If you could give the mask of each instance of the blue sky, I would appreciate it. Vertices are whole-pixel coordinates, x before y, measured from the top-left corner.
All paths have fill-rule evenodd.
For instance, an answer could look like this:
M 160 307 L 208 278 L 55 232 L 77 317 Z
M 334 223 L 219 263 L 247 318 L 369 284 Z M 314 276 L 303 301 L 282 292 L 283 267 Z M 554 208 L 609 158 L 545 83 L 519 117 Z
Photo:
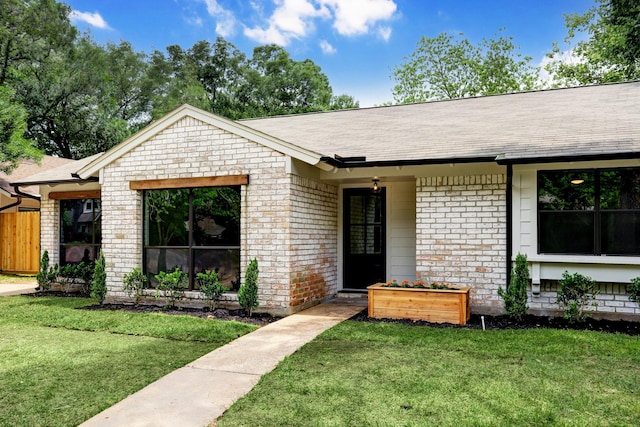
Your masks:
M 391 91 L 394 83 L 390 76 L 394 67 L 402 63 L 404 58 L 411 53 L 422 36 L 434 37 L 443 32 L 454 34 L 462 33 L 473 43 L 495 36 L 500 28 L 505 28 L 504 35 L 513 36 L 522 54 L 531 56 L 535 65 L 539 64 L 555 42 L 562 43 L 566 33 L 563 17 L 564 13 L 582 13 L 595 4 L 594 0 L 277 0 L 65 0 L 72 9 L 72 22 L 82 31 L 89 31 L 98 43 L 129 41 L 136 50 L 149 53 L 156 49 L 164 51 L 168 45 L 177 44 L 187 49 L 200 40 L 214 41 L 216 37 L 222 36 L 249 56 L 255 46 L 272 43 L 284 46 L 294 60 L 312 59 L 327 74 L 335 95 L 344 93 L 354 96 L 362 107 L 377 105 L 393 99 Z

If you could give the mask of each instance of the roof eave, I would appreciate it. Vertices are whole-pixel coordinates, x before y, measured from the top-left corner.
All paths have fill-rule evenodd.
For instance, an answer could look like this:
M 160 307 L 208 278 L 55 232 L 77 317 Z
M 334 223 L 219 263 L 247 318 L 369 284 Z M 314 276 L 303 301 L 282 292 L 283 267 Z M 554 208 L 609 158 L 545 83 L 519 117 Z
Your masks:
M 510 165 L 544 163 L 578 162 L 581 161 L 596 161 L 619 160 L 640 159 L 640 152 L 622 152 L 618 153 L 605 153 L 582 155 L 541 156 L 521 158 L 509 158 L 503 155 L 496 157 L 495 161 L 501 165 Z

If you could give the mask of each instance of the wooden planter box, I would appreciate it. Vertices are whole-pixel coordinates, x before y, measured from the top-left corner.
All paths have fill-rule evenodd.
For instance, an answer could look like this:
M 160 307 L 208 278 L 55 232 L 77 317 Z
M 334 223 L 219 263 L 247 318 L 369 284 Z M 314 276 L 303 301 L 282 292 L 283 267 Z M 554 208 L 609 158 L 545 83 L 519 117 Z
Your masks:
M 368 316 L 374 318 L 406 319 L 421 320 L 438 323 L 465 324 L 470 317 L 470 287 L 461 287 L 449 290 L 414 288 L 388 287 L 381 283 L 377 283 L 368 287 Z

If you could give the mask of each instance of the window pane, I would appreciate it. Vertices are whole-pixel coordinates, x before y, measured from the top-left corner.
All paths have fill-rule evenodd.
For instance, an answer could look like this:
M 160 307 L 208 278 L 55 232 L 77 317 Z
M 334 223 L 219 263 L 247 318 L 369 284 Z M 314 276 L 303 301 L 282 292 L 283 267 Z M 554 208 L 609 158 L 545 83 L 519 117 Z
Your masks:
M 221 283 L 229 289 L 236 290 L 240 287 L 240 249 L 221 249 L 219 250 L 195 250 L 194 274 L 209 270 L 214 270 L 218 272 Z M 199 290 L 199 285 L 196 279 L 194 284 L 195 288 Z
M 354 225 L 352 224 L 349 231 L 350 243 L 350 254 L 365 254 L 365 227 L 361 225 Z
M 188 246 L 188 232 L 189 210 L 188 204 L 189 198 L 189 190 L 185 189 L 177 189 L 175 190 L 153 190 L 145 192 L 145 244 L 151 246 Z
M 192 193 L 192 201 L 195 221 L 193 233 L 193 244 L 197 246 L 240 246 L 240 187 L 215 187 L 211 188 L 194 189 Z
M 349 218 L 351 225 L 358 225 L 365 224 L 364 207 L 365 201 L 365 197 L 360 195 L 351 195 L 349 201 L 350 210 L 349 213 Z
M 92 245 L 65 245 L 61 247 L 60 260 L 60 264 L 64 265 L 69 264 L 77 264 L 81 262 L 87 263 L 95 260 L 96 252 L 97 248 Z
M 640 212 L 603 212 L 601 217 L 602 241 L 602 253 L 613 255 L 636 255 L 640 254 Z
M 604 170 L 600 172 L 600 185 L 601 189 L 600 204 L 601 209 L 640 209 L 640 169 L 617 169 L 615 170 Z
M 92 243 L 93 219 L 93 210 L 85 212 L 85 200 L 61 200 L 61 230 L 62 234 L 61 239 L 61 243 Z
M 595 209 L 595 171 L 540 171 L 538 174 L 538 206 L 539 210 L 591 210 Z
M 171 272 L 177 267 L 183 271 L 188 273 L 188 249 L 147 249 L 145 252 L 145 271 L 152 282 L 156 281 L 152 278 L 161 271 Z
M 539 243 L 540 253 L 561 254 L 594 254 L 594 213 L 590 212 L 540 212 L 539 217 Z

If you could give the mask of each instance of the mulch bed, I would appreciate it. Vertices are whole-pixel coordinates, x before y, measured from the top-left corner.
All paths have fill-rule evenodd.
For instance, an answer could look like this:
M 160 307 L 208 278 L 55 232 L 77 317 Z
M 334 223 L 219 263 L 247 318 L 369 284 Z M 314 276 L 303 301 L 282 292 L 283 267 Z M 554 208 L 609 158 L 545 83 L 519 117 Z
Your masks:
M 426 325 L 434 327 L 449 328 L 457 328 L 482 329 L 482 317 L 484 317 L 484 325 L 486 330 L 505 329 L 521 329 L 548 328 L 570 330 L 586 330 L 610 333 L 620 333 L 633 336 L 640 336 L 640 322 L 619 321 L 607 320 L 602 319 L 598 320 L 590 318 L 581 323 L 572 323 L 563 318 L 555 317 L 545 317 L 528 315 L 519 321 L 514 320 L 507 316 L 472 315 L 466 325 L 460 325 L 433 323 L 422 321 L 401 320 L 387 319 L 375 319 L 367 317 L 367 311 L 366 309 L 350 319 L 358 321 L 392 323 L 399 323 L 409 325 Z
M 369 322 L 398 323 L 407 325 L 428 326 L 443 328 L 456 328 L 483 329 L 482 318 L 484 316 L 484 326 L 486 330 L 503 329 L 521 329 L 544 328 L 582 330 L 586 330 L 610 333 L 620 333 L 632 336 L 640 336 L 640 322 L 618 321 L 588 318 L 584 323 L 572 323 L 565 319 L 557 317 L 547 317 L 528 315 L 518 322 L 507 316 L 472 315 L 466 325 L 456 325 L 444 323 L 434 323 L 423 321 L 380 319 L 369 318 L 366 308 L 349 320 Z M 232 320 L 262 326 L 269 324 L 282 318 L 263 313 L 253 313 L 250 318 L 243 309 L 231 310 L 221 308 L 211 311 L 207 308 L 166 308 L 152 305 L 112 304 L 96 305 L 98 304 L 82 308 L 88 310 L 115 310 L 132 312 L 161 313 L 172 315 L 188 315 L 207 319 Z M 76 293 L 68 293 L 57 291 L 47 291 L 28 294 L 35 296 L 87 296 Z

